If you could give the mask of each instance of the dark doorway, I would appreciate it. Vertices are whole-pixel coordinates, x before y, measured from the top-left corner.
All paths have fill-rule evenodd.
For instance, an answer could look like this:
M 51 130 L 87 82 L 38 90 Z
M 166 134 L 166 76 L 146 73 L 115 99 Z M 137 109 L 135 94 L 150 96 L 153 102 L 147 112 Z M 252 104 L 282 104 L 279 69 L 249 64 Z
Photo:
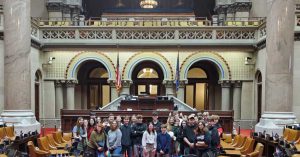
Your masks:
M 111 101 L 111 90 L 109 85 L 107 81 L 109 76 L 108 77 L 108 72 L 106 68 L 100 62 L 94 61 L 87 61 L 84 63 L 82 63 L 78 73 L 78 79 L 79 83 L 78 86 L 80 86 L 81 90 L 80 89 L 81 93 L 82 100 L 86 100 L 86 102 L 81 101 L 83 102 L 81 103 L 87 104 L 87 109 L 97 109 L 100 107 L 102 107 L 107 104 Z
M 259 70 L 256 74 L 256 84 L 257 88 L 256 86 L 257 90 L 256 88 L 257 92 L 257 121 L 258 123 L 261 117 L 262 111 L 262 76 L 260 71 Z
M 139 63 L 135 68 L 132 73 L 132 77 L 133 83 L 130 88 L 130 94 L 133 95 L 149 95 L 154 96 L 165 95 L 165 88 L 163 84 L 162 84 L 164 77 L 163 73 L 159 65 L 156 63 L 152 61 L 146 61 Z
M 39 116 L 40 100 L 40 84 L 41 78 L 38 71 L 35 73 L 35 84 L 34 88 L 35 98 L 35 116 L 37 120 L 38 122 L 39 120 Z
M 186 103 L 190 106 L 197 109 L 198 110 L 210 110 L 215 109 L 215 93 L 218 92 L 219 88 L 217 88 L 219 79 L 217 69 L 216 69 L 214 64 L 209 61 L 200 61 L 195 63 L 190 67 L 190 68 L 187 75 L 188 80 L 188 84 L 185 87 L 185 103 Z

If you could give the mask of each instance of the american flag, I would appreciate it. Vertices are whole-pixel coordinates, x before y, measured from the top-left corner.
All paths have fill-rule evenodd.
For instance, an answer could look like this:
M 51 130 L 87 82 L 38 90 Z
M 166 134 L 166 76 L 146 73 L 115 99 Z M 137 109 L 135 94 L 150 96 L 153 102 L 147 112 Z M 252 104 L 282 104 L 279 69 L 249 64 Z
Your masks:
M 120 92 L 120 91 L 122 87 L 121 78 L 121 74 L 119 64 L 119 54 L 118 52 L 117 59 L 117 63 L 116 76 L 116 80 L 115 85 L 118 92 Z

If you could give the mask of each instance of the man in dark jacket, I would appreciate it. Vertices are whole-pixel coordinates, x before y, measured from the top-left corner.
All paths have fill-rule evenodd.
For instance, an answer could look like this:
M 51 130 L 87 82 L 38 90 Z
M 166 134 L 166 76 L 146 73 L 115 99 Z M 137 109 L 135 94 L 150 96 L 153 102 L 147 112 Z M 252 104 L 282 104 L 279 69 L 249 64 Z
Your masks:
M 125 116 L 124 119 L 124 125 L 121 126 L 120 129 L 122 133 L 121 143 L 122 147 L 122 154 L 127 154 L 127 157 L 131 157 L 132 155 L 132 146 L 131 135 L 132 129 L 130 124 L 129 123 L 129 116 Z
M 142 115 L 137 115 L 137 120 L 136 124 L 133 125 L 132 128 L 131 134 L 132 140 L 134 147 L 134 157 L 139 157 L 139 156 L 141 157 L 142 155 L 143 150 L 142 143 L 142 137 L 144 132 L 147 128 L 146 124 L 143 123 L 143 119 Z
M 211 151 L 213 152 L 214 156 L 217 156 L 219 153 L 220 138 L 218 130 L 215 119 L 217 118 L 213 116 L 215 115 L 208 117 L 209 123 L 209 131 L 211 135 Z
M 161 134 L 160 132 L 157 136 L 157 157 L 161 157 L 163 156 L 165 157 L 169 157 L 170 151 L 171 142 L 171 138 L 170 136 L 167 132 L 167 126 L 166 124 L 162 124 L 161 127 Z
M 192 114 L 188 116 L 188 125 L 183 129 L 183 133 L 184 149 L 184 155 L 195 154 L 194 147 L 195 133 L 194 131 L 196 127 L 195 122 L 195 116 L 196 115 Z

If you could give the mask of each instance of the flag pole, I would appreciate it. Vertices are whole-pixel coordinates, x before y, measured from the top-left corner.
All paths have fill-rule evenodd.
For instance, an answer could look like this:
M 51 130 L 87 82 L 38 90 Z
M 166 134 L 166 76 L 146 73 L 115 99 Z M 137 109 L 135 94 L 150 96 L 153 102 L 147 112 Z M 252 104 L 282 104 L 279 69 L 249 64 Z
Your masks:
M 176 95 L 177 97 L 178 93 L 180 82 L 180 76 L 179 71 L 180 73 L 179 68 L 179 51 L 180 45 L 177 45 L 177 54 L 176 69 L 176 76 L 174 77 L 176 77 L 175 81 L 176 89 Z

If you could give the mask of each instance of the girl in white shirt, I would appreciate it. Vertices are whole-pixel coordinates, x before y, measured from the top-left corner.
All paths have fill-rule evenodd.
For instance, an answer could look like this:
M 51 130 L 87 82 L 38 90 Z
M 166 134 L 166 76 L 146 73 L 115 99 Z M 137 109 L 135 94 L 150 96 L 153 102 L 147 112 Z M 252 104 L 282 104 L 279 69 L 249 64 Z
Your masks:
M 150 122 L 148 126 L 148 128 L 143 134 L 142 140 L 143 152 L 143 157 L 155 157 L 157 144 L 156 138 L 157 140 L 157 134 L 155 130 L 152 122 Z

